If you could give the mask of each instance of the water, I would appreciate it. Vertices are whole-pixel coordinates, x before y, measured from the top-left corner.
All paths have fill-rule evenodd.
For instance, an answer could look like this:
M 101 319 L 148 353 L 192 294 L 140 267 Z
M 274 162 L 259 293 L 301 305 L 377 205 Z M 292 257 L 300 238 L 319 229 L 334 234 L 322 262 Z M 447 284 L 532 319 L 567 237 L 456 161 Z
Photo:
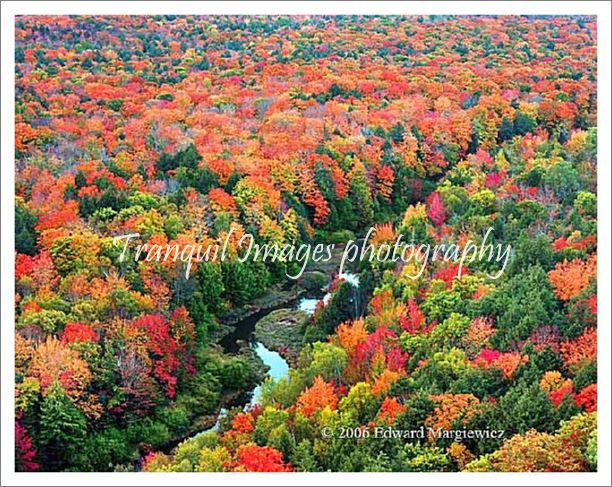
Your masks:
M 310 315 L 314 314 L 316 307 L 320 301 L 319 299 L 315 298 L 302 298 L 298 304 L 297 308 L 302 311 L 303 311 Z
M 355 287 L 359 287 L 360 282 L 359 280 L 359 276 L 356 274 L 350 272 L 346 272 L 339 275 L 340 279 L 344 280 L 350 284 Z
M 327 305 L 332 296 L 332 293 L 328 292 L 321 299 L 313 298 L 303 298 L 298 302 L 297 308 L 311 315 L 315 312 L 317 305 L 322 301 L 324 305 Z M 339 275 L 339 278 L 347 282 L 355 287 L 359 287 L 359 276 L 356 274 L 347 272 Z
M 295 300 L 285 304 L 261 309 L 234 324 L 234 329 L 220 340 L 220 344 L 226 353 L 235 354 L 239 352 L 241 347 L 241 342 L 245 342 L 255 349 L 256 342 L 254 334 L 256 323 L 266 315 L 275 310 L 290 307 L 295 305 Z
M 268 376 L 275 380 L 278 380 L 287 376 L 289 372 L 289 365 L 278 352 L 267 349 L 261 342 L 255 342 L 253 349 L 260 359 L 269 367 Z M 261 384 L 258 384 L 253 391 L 251 400 L 249 405 L 258 404 L 261 396 Z

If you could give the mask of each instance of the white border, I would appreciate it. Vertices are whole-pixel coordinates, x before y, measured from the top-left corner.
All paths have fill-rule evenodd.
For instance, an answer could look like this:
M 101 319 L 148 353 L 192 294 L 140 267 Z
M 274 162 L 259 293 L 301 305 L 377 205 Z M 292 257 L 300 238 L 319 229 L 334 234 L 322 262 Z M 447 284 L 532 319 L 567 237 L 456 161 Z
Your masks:
M 60 1 L 48 2 L 34 1 L 30 2 L 3 2 L 1 16 L 1 88 L 1 215 L 2 219 L 1 282 L 2 399 L 1 446 L 2 485 L 247 485 L 311 485 L 316 484 L 359 485 L 519 485 L 610 485 L 610 330 L 611 258 L 611 215 L 610 86 L 610 2 L 577 1 L 567 2 L 552 1 L 514 2 L 475 1 L 405 2 L 306 2 L 142 2 Z M 381 15 L 404 14 L 499 14 L 598 15 L 598 237 L 599 353 L 598 357 L 599 371 L 598 389 L 599 393 L 599 472 L 595 473 L 385 473 L 294 473 L 290 474 L 220 473 L 14 473 L 13 397 L 14 343 L 14 34 L 14 16 L 26 14 L 66 15 L 71 14 L 137 15 L 168 14 L 241 14 L 261 15 L 270 14 L 377 14 Z

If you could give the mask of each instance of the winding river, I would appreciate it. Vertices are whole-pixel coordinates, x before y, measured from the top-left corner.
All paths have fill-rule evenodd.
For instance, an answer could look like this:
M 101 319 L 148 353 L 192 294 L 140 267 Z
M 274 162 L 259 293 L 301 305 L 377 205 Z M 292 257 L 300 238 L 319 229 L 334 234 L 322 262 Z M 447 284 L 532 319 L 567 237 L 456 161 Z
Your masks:
M 285 308 L 287 304 L 261 310 L 234 324 L 235 329 L 221 340 L 220 344 L 227 353 L 237 353 L 241 346 L 241 342 L 246 342 L 269 369 L 267 375 L 276 381 L 289 375 L 289 366 L 287 362 L 278 352 L 270 350 L 262 343 L 255 339 L 255 325 L 262 318 L 276 309 Z M 331 298 L 332 294 L 328 292 L 321 298 L 313 297 L 302 297 L 294 303 L 293 308 L 312 315 L 321 300 L 326 305 Z M 245 410 L 254 405 L 259 403 L 261 394 L 261 382 L 249 394 L 250 399 L 244 406 Z M 359 276 L 348 272 L 343 274 L 339 277 L 355 287 L 359 286 Z M 197 434 L 219 430 L 220 421 L 227 413 L 227 409 L 222 407 L 219 412 L 216 422 L 212 427 Z

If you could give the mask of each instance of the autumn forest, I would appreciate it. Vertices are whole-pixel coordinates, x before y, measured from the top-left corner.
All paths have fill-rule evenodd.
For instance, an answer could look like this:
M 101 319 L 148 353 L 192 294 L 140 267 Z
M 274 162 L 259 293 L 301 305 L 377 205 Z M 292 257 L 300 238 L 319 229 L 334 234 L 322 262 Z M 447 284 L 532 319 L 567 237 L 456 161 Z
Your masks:
M 233 16 L 18 16 L 15 25 L 15 456 L 18 471 L 279 472 L 361 471 L 374 472 L 469 472 L 597 471 L 597 25 L 594 17 L 448 16 Z M 512 247 L 512 258 L 498 279 L 490 278 L 495 264 L 484 260 L 467 263 L 458 278 L 456 262 L 435 261 L 415 279 L 415 263 L 360 261 L 339 274 L 336 254 L 328 265 L 312 262 L 298 278 L 299 262 L 242 259 L 241 237 L 250 233 L 259 244 L 334 244 L 340 250 L 350 241 L 359 241 L 372 226 L 374 246 L 394 241 L 400 233 L 429 244 L 488 240 Z M 229 242 L 227 258 L 196 263 L 187 275 L 182 260 L 119 259 L 123 247 L 114 237 L 135 233 L 134 244 L 184 245 Z

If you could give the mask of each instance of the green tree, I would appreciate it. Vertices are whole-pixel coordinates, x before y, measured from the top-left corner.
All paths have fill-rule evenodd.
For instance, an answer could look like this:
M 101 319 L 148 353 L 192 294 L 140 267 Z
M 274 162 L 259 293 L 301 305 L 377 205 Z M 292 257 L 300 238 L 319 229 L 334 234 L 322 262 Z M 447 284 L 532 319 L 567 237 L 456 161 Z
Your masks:
M 72 463 L 72 456 L 78 452 L 86 433 L 86 418 L 76 407 L 73 402 L 66 394 L 59 384 L 53 384 L 48 389 L 41 405 L 40 416 L 40 428 L 37 439 L 39 445 L 38 449 L 39 453 L 45 460 L 45 464 L 49 470 L 61 470 Z
M 198 169 L 198 165 L 201 158 L 194 144 L 190 144 L 190 145 L 174 154 L 163 153 L 157 162 L 156 166 L 159 172 L 163 174 L 170 170 L 173 170 L 182 167 L 194 170 Z
M 557 301 L 549 282 L 547 275 L 540 266 L 530 266 L 480 299 L 471 302 L 469 307 L 473 316 L 482 316 L 487 315 L 496 317 L 496 333 L 492 339 L 492 344 L 500 349 L 505 349 L 513 341 L 518 341 L 526 339 L 537 325 L 545 323 L 555 323 L 562 322 L 563 318 L 559 313 Z
M 195 276 L 197 280 L 197 290 L 200 292 L 202 301 L 211 313 L 218 313 L 222 311 L 224 306 L 222 297 L 225 291 L 223 280 L 223 273 L 220 265 L 209 262 L 203 262 L 198 264 Z
M 372 225 L 374 217 L 374 212 L 372 198 L 370 189 L 365 169 L 362 163 L 356 162 L 349 175 L 350 181 L 349 192 L 355 213 L 353 217 L 354 226 L 351 230 L 362 231 Z
M 558 423 L 553 405 L 546 394 L 537 383 L 530 385 L 521 382 L 509 390 L 499 401 L 499 407 L 505 420 L 506 437 L 518 433 L 524 433 L 530 429 L 536 429 L 543 432 L 553 432 Z
M 520 111 L 516 111 L 513 124 L 514 128 L 514 135 L 524 135 L 527 133 L 533 132 L 536 126 L 536 121 L 530 116 Z
M 19 197 L 16 201 L 15 212 L 15 250 L 19 253 L 30 255 L 35 255 L 37 252 L 36 242 L 38 237 L 35 227 L 37 221 L 36 217 L 23 202 Z

